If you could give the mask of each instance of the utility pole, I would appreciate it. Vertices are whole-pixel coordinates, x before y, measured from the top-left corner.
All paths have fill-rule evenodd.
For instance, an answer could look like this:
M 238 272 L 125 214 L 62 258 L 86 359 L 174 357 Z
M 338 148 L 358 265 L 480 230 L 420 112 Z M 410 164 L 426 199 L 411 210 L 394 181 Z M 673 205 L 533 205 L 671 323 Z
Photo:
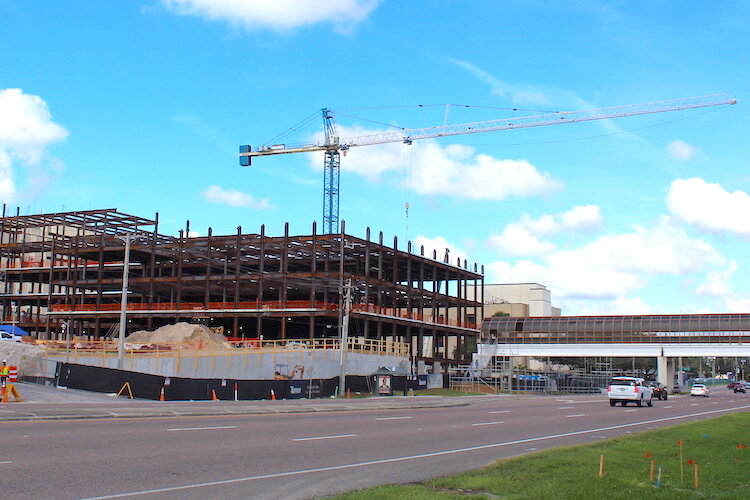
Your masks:
M 130 235 L 126 234 L 124 238 L 125 244 L 125 249 L 123 273 L 123 282 L 121 300 L 119 334 L 117 369 L 123 369 L 124 353 L 124 343 L 127 317 L 127 302 L 128 282 L 129 268 L 130 246 Z
M 348 342 L 348 336 L 349 314 L 351 309 L 352 299 L 352 287 L 351 278 L 348 278 L 345 283 L 344 288 L 344 303 L 342 324 L 340 340 L 340 346 L 341 350 L 340 361 L 339 388 L 339 396 L 345 395 L 346 387 L 346 372 L 345 368 L 346 360 L 346 353 Z

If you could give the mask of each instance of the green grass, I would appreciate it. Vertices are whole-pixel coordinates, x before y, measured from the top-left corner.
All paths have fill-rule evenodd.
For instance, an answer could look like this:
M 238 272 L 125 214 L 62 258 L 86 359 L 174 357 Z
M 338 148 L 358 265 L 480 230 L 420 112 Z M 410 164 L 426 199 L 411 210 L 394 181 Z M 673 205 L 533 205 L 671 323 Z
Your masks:
M 340 500 L 435 499 L 552 499 L 556 500 L 623 499 L 708 499 L 737 500 L 750 498 L 750 449 L 738 449 L 737 444 L 750 444 L 750 413 L 739 413 L 656 430 L 637 433 L 593 444 L 551 449 L 510 459 L 504 459 L 482 469 L 436 479 L 417 484 L 391 485 L 353 492 L 335 497 Z M 662 468 L 661 485 L 657 488 L 649 479 L 650 459 Z M 699 465 L 700 479 L 699 489 L 693 489 L 693 466 L 687 463 L 692 459 Z M 681 485 L 678 439 L 682 441 L 684 480 Z M 601 453 L 605 455 L 605 476 L 599 478 L 599 462 Z
M 452 389 L 445 389 L 437 388 L 435 389 L 431 389 L 415 390 L 414 393 L 417 396 L 429 395 L 431 396 L 435 395 L 437 396 L 454 397 L 472 395 L 486 395 L 478 392 L 465 392 Z

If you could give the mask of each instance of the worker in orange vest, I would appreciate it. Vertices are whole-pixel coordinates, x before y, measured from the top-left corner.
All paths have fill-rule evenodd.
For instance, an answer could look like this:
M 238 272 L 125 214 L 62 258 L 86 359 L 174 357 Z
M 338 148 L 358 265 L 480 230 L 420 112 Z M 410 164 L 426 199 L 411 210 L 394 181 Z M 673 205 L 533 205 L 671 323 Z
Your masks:
M 7 360 L 3 360 L 2 362 L 2 366 L 0 366 L 0 385 L 5 388 L 8 377 L 10 370 L 10 369 L 7 365 Z

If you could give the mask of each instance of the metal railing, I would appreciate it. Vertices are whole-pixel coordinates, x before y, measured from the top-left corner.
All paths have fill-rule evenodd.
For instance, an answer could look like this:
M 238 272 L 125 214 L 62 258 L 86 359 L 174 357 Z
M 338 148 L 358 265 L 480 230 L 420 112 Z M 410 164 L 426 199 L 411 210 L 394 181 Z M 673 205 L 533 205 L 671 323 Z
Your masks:
M 307 339 L 269 340 L 248 339 L 239 341 L 209 342 L 203 341 L 180 343 L 164 343 L 154 344 L 125 342 L 125 355 L 129 357 L 140 356 L 170 357 L 183 356 L 227 356 L 274 352 L 296 352 L 308 350 L 340 350 L 340 339 Z M 118 341 L 94 341 L 75 339 L 73 340 L 36 340 L 35 344 L 45 347 L 45 354 L 49 357 L 65 356 L 69 358 L 88 357 L 116 358 L 118 351 Z M 410 356 L 409 344 L 388 340 L 364 339 L 353 338 L 347 341 L 347 351 L 379 355 Z

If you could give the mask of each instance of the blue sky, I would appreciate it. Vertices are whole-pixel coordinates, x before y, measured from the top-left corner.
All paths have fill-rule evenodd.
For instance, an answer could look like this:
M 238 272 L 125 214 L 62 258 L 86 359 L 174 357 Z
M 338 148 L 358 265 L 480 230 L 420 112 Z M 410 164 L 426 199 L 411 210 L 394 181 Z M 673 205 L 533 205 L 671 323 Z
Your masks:
M 376 133 L 394 126 L 417 128 L 472 121 L 640 103 L 727 92 L 739 99 L 736 105 L 563 126 L 488 133 L 352 149 L 342 161 L 341 215 L 350 234 L 363 237 L 367 225 L 384 236 L 440 249 L 484 265 L 489 283 L 536 281 L 547 286 L 564 314 L 715 312 L 746 312 L 750 307 L 749 269 L 750 211 L 748 65 L 750 6 L 747 2 L 448 1 L 328 0 L 190 0 L 70 1 L 0 0 L 0 201 L 24 213 L 111 208 L 147 217 L 159 211 L 162 233 L 176 234 L 188 218 L 195 233 L 254 232 L 264 223 L 269 234 L 280 234 L 288 220 L 292 233 L 305 234 L 322 215 L 322 156 L 297 154 L 258 158 L 249 169 L 237 166 L 239 144 L 261 145 L 325 107 L 333 108 L 342 136 Z M 284 141 L 304 143 L 321 135 L 322 119 L 317 118 Z

